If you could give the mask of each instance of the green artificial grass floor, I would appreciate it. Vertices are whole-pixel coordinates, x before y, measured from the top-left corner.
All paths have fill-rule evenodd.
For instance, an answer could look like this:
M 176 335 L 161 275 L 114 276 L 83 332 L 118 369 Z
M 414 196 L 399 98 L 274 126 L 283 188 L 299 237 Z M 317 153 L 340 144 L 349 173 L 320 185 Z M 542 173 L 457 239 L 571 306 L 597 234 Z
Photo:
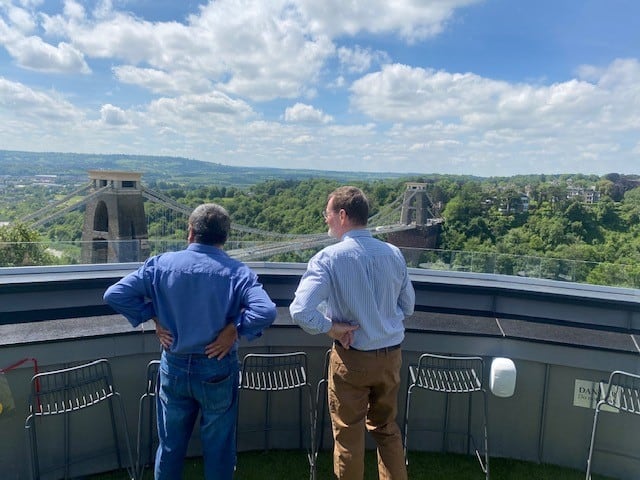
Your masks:
M 291 451 L 271 450 L 267 452 L 244 452 L 239 454 L 235 480 L 263 480 L 267 479 L 284 480 L 300 480 L 309 478 L 309 467 L 305 451 Z M 481 480 L 485 478 L 475 457 L 462 455 L 425 452 L 410 452 L 409 457 L 410 462 L 408 467 L 409 479 L 448 480 Z M 490 458 L 490 476 L 492 480 L 583 480 L 585 475 L 583 471 L 556 466 L 501 458 Z M 330 480 L 335 478 L 332 472 L 332 460 L 330 452 L 320 452 L 317 464 L 317 480 Z M 186 460 L 183 480 L 204 479 L 200 457 Z M 377 479 L 376 455 L 374 451 L 366 451 L 365 480 Z M 111 472 L 93 476 L 89 480 L 113 480 L 127 478 L 123 472 Z M 144 470 L 144 480 L 153 480 L 152 467 Z M 591 480 L 606 480 L 610 477 L 593 475 Z

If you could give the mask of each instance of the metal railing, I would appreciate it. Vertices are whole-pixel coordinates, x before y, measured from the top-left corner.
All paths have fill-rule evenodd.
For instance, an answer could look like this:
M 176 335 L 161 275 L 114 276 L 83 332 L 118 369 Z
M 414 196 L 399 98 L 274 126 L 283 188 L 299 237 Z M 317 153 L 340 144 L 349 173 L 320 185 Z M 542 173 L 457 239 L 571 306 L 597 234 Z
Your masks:
M 604 262 L 596 262 L 529 255 L 517 255 L 505 253 L 465 251 L 453 250 L 425 249 L 406 248 L 402 247 L 408 266 L 436 270 L 496 274 L 545 279 L 578 283 L 584 283 L 611 286 L 636 288 L 640 287 L 640 266 L 632 265 Z
M 447 271 L 458 271 L 476 273 L 487 273 L 556 280 L 561 281 L 623 287 L 640 288 L 640 266 L 602 262 L 596 262 L 527 255 L 518 255 L 503 253 L 402 247 L 401 249 L 410 267 Z M 74 241 L 70 242 L 0 242 L 0 267 L 40 266 L 49 265 L 70 265 L 92 263 L 106 263 L 86 261 L 82 253 L 84 247 L 88 247 L 91 242 Z M 107 248 L 119 251 L 132 251 L 147 252 L 151 255 L 163 252 L 184 249 L 187 243 L 182 239 L 145 239 L 137 240 L 104 241 Z M 225 248 L 231 256 L 236 257 L 244 261 L 274 261 L 269 249 L 264 248 L 269 242 L 232 240 L 228 242 Z M 305 262 L 322 246 L 306 248 L 301 247 L 299 251 L 287 252 L 293 258 L 280 258 L 274 260 L 286 261 Z M 246 252 L 264 252 L 263 256 L 253 257 Z M 145 248 L 141 248 L 141 242 L 145 242 Z M 144 261 L 145 257 L 137 260 Z

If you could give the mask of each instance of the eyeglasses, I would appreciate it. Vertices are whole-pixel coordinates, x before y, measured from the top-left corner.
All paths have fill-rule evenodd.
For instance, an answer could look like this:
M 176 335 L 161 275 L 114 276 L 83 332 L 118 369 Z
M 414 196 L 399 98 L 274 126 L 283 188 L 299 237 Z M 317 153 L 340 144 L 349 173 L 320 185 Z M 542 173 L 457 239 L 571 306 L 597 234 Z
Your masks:
M 321 213 L 323 217 L 325 220 L 329 217 L 330 213 L 334 213 L 338 214 L 344 210 L 342 209 L 338 210 L 323 210 Z

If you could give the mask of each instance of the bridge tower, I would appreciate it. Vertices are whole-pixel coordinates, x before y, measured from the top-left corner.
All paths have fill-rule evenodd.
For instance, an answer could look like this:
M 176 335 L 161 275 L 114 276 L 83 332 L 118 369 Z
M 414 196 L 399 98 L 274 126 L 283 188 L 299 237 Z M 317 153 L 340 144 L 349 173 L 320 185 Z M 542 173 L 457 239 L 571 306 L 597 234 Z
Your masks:
M 82 239 L 82 263 L 102 263 L 135 262 L 147 259 L 149 252 L 147 224 L 144 209 L 141 182 L 141 173 L 132 172 L 89 170 L 89 178 L 92 184 L 90 198 L 86 205 Z
M 427 183 L 407 182 L 402 205 L 401 216 L 401 223 L 405 225 L 414 224 L 418 226 L 422 226 L 427 224 L 430 216 L 430 201 L 426 191 Z
M 390 233 L 387 238 L 389 242 L 399 247 L 407 249 L 403 252 L 410 263 L 418 263 L 423 249 L 432 249 L 436 247 L 441 228 L 442 218 L 435 218 L 432 210 L 433 206 L 428 194 L 427 183 L 407 182 L 402 205 L 400 223 L 406 225 L 415 225 L 415 229 Z

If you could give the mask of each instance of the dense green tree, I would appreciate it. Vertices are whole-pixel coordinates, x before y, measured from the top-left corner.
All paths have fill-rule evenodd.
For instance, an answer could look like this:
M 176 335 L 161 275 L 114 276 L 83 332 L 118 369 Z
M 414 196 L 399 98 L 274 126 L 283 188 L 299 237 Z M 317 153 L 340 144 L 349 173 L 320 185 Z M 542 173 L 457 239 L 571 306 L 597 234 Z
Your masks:
M 594 206 L 595 216 L 596 216 L 595 221 L 599 227 L 605 230 L 617 230 L 621 228 L 621 222 L 617 207 L 610 197 L 604 197 Z
M 14 224 L 0 226 L 0 266 L 9 267 L 41 265 L 47 265 L 56 263 L 53 255 L 47 251 L 38 232 L 22 223 L 16 223 Z
M 611 174 L 604 177 L 589 175 L 523 175 L 511 177 L 478 178 L 465 176 L 437 175 L 411 178 L 349 182 L 364 188 L 372 203 L 373 226 L 398 222 L 406 181 L 426 183 L 433 214 L 440 213 L 445 220 L 436 252 L 425 252 L 411 260 L 445 268 L 523 275 L 539 275 L 547 278 L 640 286 L 633 265 L 640 265 L 640 190 L 637 176 Z M 273 236 L 259 235 L 260 230 L 284 235 L 291 234 L 325 233 L 326 227 L 322 215 L 328 193 L 343 182 L 334 178 L 304 178 L 293 176 L 250 183 L 246 178 L 236 184 L 193 184 L 180 181 L 153 181 L 153 187 L 190 209 L 203 202 L 218 202 L 230 210 L 234 223 L 257 229 L 258 233 L 234 231 L 232 249 L 258 242 L 273 241 Z M 40 208 L 67 193 L 31 186 L 24 189 L 5 188 L 3 192 L 9 200 L 0 206 L 0 219 L 13 221 Z M 151 239 L 184 243 L 186 216 L 151 202 L 145 202 L 149 235 Z M 80 237 L 83 213 L 77 210 L 41 228 L 41 236 L 56 241 L 77 241 Z M 591 205 L 567 197 L 568 186 L 584 188 L 596 187 L 601 196 L 599 203 Z M 272 260 L 305 261 L 312 251 L 277 255 Z M 31 262 L 42 252 L 30 251 L 18 259 L 10 259 L 13 265 Z M 529 210 L 525 211 L 521 198 L 526 191 L 529 195 Z M 41 263 L 52 262 L 44 250 Z
M 635 225 L 640 224 L 640 186 L 627 191 L 624 195 L 622 204 L 620 207 L 620 216 L 622 221 L 628 225 Z
M 445 220 L 443 231 L 443 245 L 447 245 L 452 249 L 459 249 L 463 248 L 464 243 L 468 237 L 479 235 L 483 237 L 482 242 L 489 234 L 489 230 L 487 225 L 483 218 L 483 195 L 479 183 L 468 183 L 463 185 L 458 194 L 451 198 L 445 207 L 442 213 Z
M 564 212 L 564 217 L 568 222 L 568 233 L 571 233 L 586 243 L 593 243 L 602 240 L 602 235 L 593 209 L 587 207 L 583 204 L 575 200 L 570 202 Z

